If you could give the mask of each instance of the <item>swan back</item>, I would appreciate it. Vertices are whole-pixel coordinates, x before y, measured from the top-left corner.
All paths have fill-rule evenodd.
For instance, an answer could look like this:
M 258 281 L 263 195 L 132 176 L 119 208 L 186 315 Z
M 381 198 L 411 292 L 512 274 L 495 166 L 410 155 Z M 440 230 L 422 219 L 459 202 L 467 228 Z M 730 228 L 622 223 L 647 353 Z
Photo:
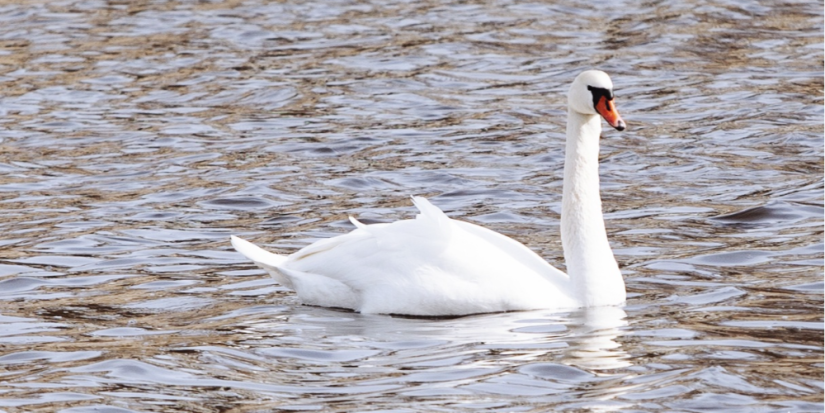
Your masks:
M 233 245 L 280 281 L 294 289 L 306 304 L 348 308 L 365 313 L 389 313 L 428 316 L 456 315 L 553 307 L 558 308 L 573 308 L 582 305 L 571 293 L 567 275 L 551 266 L 530 249 L 510 238 L 474 224 L 450 219 L 438 208 L 424 198 L 414 197 L 413 201 L 420 212 L 415 219 L 383 224 L 366 225 L 358 223 L 355 230 L 347 234 L 317 242 L 288 257 L 274 256 L 235 237 Z

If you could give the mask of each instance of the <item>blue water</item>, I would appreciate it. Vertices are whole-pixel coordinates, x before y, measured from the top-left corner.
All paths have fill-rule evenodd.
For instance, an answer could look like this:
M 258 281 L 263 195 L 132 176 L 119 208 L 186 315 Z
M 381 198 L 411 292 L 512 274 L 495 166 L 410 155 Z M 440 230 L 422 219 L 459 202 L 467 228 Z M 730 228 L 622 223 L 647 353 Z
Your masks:
M 202 2 L 114 3 L 72 1 L 0 5 L 0 243 L 0 410 L 9 412 L 422 411 L 822 412 L 823 407 L 823 9 L 807 2 L 673 1 L 599 4 L 496 2 Z M 229 247 L 230 233 L 283 253 L 350 230 L 348 214 L 370 224 L 412 217 L 411 195 L 425 195 L 452 217 L 477 223 L 518 239 L 562 270 L 564 266 L 558 231 L 564 149 L 565 93 L 574 75 L 592 66 L 610 72 L 627 131 L 605 130 L 601 141 L 602 194 L 609 237 L 626 280 L 629 298 L 625 307 L 562 312 L 536 311 L 442 319 L 371 316 L 308 306 Z

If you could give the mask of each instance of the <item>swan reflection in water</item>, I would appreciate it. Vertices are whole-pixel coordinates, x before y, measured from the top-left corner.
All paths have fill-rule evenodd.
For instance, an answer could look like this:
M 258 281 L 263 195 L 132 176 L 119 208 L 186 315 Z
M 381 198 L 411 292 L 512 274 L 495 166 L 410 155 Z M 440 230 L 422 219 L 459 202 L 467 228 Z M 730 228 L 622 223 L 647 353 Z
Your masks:
M 624 368 L 632 365 L 627 354 L 616 340 L 622 333 L 622 328 L 627 326 L 626 314 L 623 308 L 612 306 L 583 309 L 576 313 L 577 318 L 571 320 L 571 334 L 568 342 L 570 346 L 565 353 L 565 363 L 596 371 Z
M 287 346 L 304 347 L 308 346 L 316 350 L 339 351 L 343 349 L 381 349 L 387 351 L 385 357 L 396 358 L 391 364 L 398 365 L 405 363 L 400 358 L 421 356 L 421 349 L 426 349 L 430 359 L 455 358 L 458 352 L 467 356 L 456 365 L 465 366 L 474 359 L 487 364 L 491 363 L 490 355 L 473 357 L 482 350 L 497 352 L 494 363 L 524 365 L 533 362 L 554 362 L 579 367 L 594 373 L 623 368 L 632 364 L 618 339 L 623 333 L 623 329 L 627 324 L 625 311 L 621 307 L 611 306 L 586 308 L 564 313 L 542 310 L 478 315 L 453 318 L 417 318 L 368 315 L 319 307 L 300 306 L 290 310 L 294 314 L 284 315 L 281 322 L 269 321 L 251 326 L 257 334 L 289 337 Z

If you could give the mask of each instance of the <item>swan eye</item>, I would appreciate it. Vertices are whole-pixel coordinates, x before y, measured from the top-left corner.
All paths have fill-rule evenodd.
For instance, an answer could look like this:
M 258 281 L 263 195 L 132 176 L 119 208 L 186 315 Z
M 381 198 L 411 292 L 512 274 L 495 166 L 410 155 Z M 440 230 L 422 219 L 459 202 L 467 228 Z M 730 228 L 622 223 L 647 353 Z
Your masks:
M 591 86 L 587 86 L 587 89 L 591 92 L 593 100 L 593 105 L 594 109 L 597 108 L 598 104 L 603 96 L 607 101 L 613 101 L 614 97 L 612 89 Z

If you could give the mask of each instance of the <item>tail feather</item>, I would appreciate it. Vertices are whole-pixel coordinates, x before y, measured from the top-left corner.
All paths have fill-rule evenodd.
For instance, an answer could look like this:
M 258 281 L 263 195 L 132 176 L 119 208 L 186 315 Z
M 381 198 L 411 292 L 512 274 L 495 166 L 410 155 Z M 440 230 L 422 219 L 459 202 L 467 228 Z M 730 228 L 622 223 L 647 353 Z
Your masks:
M 365 228 L 366 226 L 366 224 L 364 224 L 359 221 L 355 218 L 351 216 L 349 216 L 349 220 L 356 228 L 361 229 Z
M 433 233 L 438 235 L 442 239 L 448 239 L 451 233 L 451 219 L 439 208 L 431 203 L 425 198 L 413 195 L 412 200 L 419 212 L 415 219 L 430 224 L 427 228 L 427 232 L 431 237 Z
M 450 219 L 446 216 L 442 210 L 434 205 L 428 200 L 425 198 L 417 196 L 411 196 L 412 200 L 414 204 L 419 211 L 420 212 L 417 218 L 421 219 L 425 219 L 437 224 L 442 225 L 449 223 Z
M 236 251 L 242 254 L 260 267 L 265 270 L 281 284 L 292 289 L 292 284 L 290 280 L 281 273 L 279 269 L 287 260 L 286 256 L 270 253 L 247 241 L 235 236 L 231 236 L 231 242 Z

